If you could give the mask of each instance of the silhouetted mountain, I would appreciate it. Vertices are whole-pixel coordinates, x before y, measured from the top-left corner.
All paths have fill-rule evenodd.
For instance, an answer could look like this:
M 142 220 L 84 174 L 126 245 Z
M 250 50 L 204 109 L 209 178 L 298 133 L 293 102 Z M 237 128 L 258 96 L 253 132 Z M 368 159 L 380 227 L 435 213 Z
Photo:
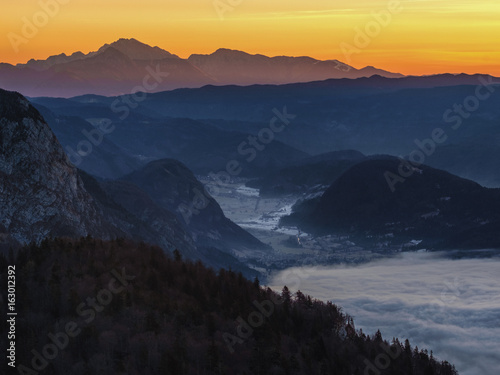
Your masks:
M 240 51 L 225 49 L 220 49 L 209 55 L 194 54 L 187 59 L 192 65 L 203 71 L 215 80 L 217 84 L 221 85 L 235 84 L 240 85 L 263 84 L 281 84 L 303 82 L 318 81 L 333 78 L 351 78 L 368 77 L 376 74 L 392 78 L 401 77 L 403 75 L 388 72 L 371 67 L 358 70 L 337 60 L 320 61 L 309 57 L 290 57 L 286 56 L 270 57 L 262 55 L 253 55 Z
M 115 49 L 119 51 L 128 57 L 133 60 L 160 60 L 170 58 L 179 58 L 178 56 L 173 54 L 158 47 L 152 47 L 146 44 L 140 42 L 133 38 L 129 39 L 122 38 L 110 44 L 106 44 L 99 49 L 95 54 L 99 54 L 111 48 Z
M 0 267 L 16 266 L 16 309 L 23 312 L 16 327 L 16 366 L 24 372 L 44 371 L 53 375 L 74 374 L 99 374 L 104 366 L 106 374 L 166 374 L 170 375 L 193 374 L 373 374 L 383 368 L 386 374 L 413 375 L 458 375 L 453 366 L 445 361 L 440 362 L 426 349 L 412 347 L 408 339 L 404 343 L 395 338 L 388 343 L 379 331 L 368 334 L 355 327 L 354 320 L 335 304 L 321 302 L 298 291 L 293 294 L 285 287 L 278 293 L 260 286 L 257 279 L 253 283 L 234 271 L 208 269 L 200 263 L 186 262 L 177 255 L 173 258 L 166 256 L 159 248 L 125 241 L 105 241 L 88 238 L 76 241 L 56 240 L 25 248 L 13 260 L 0 256 Z M 52 356 L 54 342 L 63 347 L 57 356 Z M 0 346 L 7 347 L 7 334 L 0 337 Z M 7 301 L 7 289 L 2 289 L 0 297 Z M 7 273 L 1 273 L 1 282 L 7 283 Z
M 450 101 L 463 102 L 463 98 L 475 93 L 476 86 L 500 84 L 500 78 L 484 75 L 458 75 L 445 74 L 425 77 L 386 78 L 379 76 L 355 79 L 331 79 L 323 81 L 282 85 L 222 86 L 208 86 L 197 89 L 183 89 L 151 94 L 140 105 L 158 114 L 173 117 L 184 117 L 196 119 L 213 119 L 237 121 L 269 121 L 273 108 L 281 109 L 284 105 L 288 106 L 290 112 L 298 115 L 299 121 L 331 119 L 322 126 L 335 121 L 339 124 L 350 125 L 345 115 L 352 116 L 352 111 L 359 110 L 358 116 L 364 115 L 368 112 L 372 113 L 374 105 L 379 105 L 385 112 L 377 112 L 379 116 L 385 116 L 404 113 L 409 110 L 422 112 L 423 108 L 431 111 L 428 116 L 440 109 L 438 121 L 442 121 L 443 113 L 450 105 Z M 499 94 L 495 93 L 480 105 L 492 106 L 492 97 Z M 110 98 L 100 98 L 100 102 L 107 102 Z M 393 107 L 387 108 L 389 104 Z
M 86 55 L 81 52 L 76 52 L 68 56 L 64 53 L 57 55 L 51 56 L 45 60 L 37 60 L 33 59 L 29 60 L 26 64 L 18 64 L 15 66 L 19 68 L 23 67 L 30 68 L 34 70 L 41 71 L 45 70 L 49 68 L 54 65 L 67 63 L 75 60 L 84 59 Z
M 355 149 L 367 154 L 377 154 L 408 155 L 419 148 L 416 142 L 431 138 L 434 129 L 443 129 L 447 138 L 426 156 L 425 163 L 436 167 L 443 168 L 462 177 L 472 179 L 486 186 L 500 186 L 500 175 L 494 161 L 500 159 L 500 151 L 498 147 L 499 131 L 496 125 L 500 119 L 500 109 L 497 105 L 500 95 L 498 79 L 482 75 L 445 75 L 430 77 L 411 77 L 391 79 L 376 76 L 354 80 L 338 80 L 278 86 L 222 87 L 208 86 L 200 89 L 180 90 L 149 95 L 142 105 L 142 110 L 148 110 L 157 116 L 186 117 L 200 119 L 224 130 L 235 129 L 249 133 L 257 132 L 273 117 L 273 109 L 287 107 L 288 112 L 296 116 L 292 124 L 276 135 L 275 139 L 304 152 L 315 154 L 344 149 Z M 473 111 L 468 111 L 463 108 L 466 98 L 476 98 L 476 90 L 488 97 L 478 102 L 478 107 Z M 464 113 L 460 115 L 460 104 Z
M 253 84 L 257 83 L 278 84 L 346 77 L 355 78 L 377 74 L 389 77 L 398 77 L 402 75 L 384 71 L 371 67 L 358 70 L 336 60 L 322 61 L 306 57 L 275 57 L 271 58 L 261 55 L 250 55 L 244 52 L 221 49 L 210 55 L 192 55 L 186 60 L 157 47 L 151 47 L 134 39 L 120 39 L 113 43 L 104 45 L 96 51 L 85 54 L 76 52 L 70 56 L 63 54 L 52 56 L 45 60 L 31 60 L 27 63 L 14 66 L 7 64 L 0 64 L 0 86 L 10 90 L 17 90 L 28 96 L 42 96 L 65 97 L 87 94 L 111 95 L 128 94 L 138 88 L 148 92 L 157 92 L 171 89 L 189 87 L 201 87 L 208 84 Z
M 476 183 L 424 165 L 410 170 L 404 167 L 403 172 L 412 175 L 403 179 L 399 174 L 401 160 L 391 159 L 365 161 L 354 166 L 337 179 L 317 201 L 300 203 L 292 215 L 283 219 L 283 223 L 296 224 L 307 230 L 325 233 L 339 233 L 378 238 L 385 238 L 402 245 L 412 239 L 425 241 L 420 246 L 438 247 L 469 248 L 500 247 L 500 241 L 497 234 L 500 229 L 500 189 L 490 189 L 482 187 Z
M 415 142 L 430 138 L 435 129 L 444 129 L 447 139 L 425 158 L 425 163 L 491 187 L 500 186 L 500 175 L 495 161 L 500 158 L 498 122 L 500 118 L 500 110 L 496 104 L 500 97 L 498 79 L 483 75 L 446 75 L 390 79 L 377 76 L 353 80 L 345 79 L 277 86 L 221 87 L 209 86 L 198 89 L 182 89 L 148 95 L 136 108 L 129 109 L 123 132 L 115 132 L 108 138 L 122 149 L 133 150 L 134 158 L 146 153 L 150 160 L 160 158 L 177 158 L 197 173 L 224 170 L 228 160 L 239 158 L 237 147 L 250 134 L 257 135 L 279 113 L 294 114 L 294 118 L 282 131 L 274 134 L 275 138 L 253 162 L 245 166 L 243 173 L 255 174 L 268 171 L 266 158 L 280 168 L 292 165 L 307 154 L 298 155 L 297 150 L 310 154 L 326 153 L 334 150 L 355 149 L 365 154 L 377 154 L 408 155 L 419 148 Z M 122 98 L 89 95 L 70 99 L 36 98 L 35 102 L 48 107 L 57 114 L 87 118 L 106 118 L 122 123 L 111 108 L 114 103 L 122 103 Z M 460 115 L 453 110 L 468 97 L 475 97 L 477 89 L 482 94 L 492 94 L 485 100 L 480 101 L 477 110 Z M 198 146 L 206 153 L 207 158 L 196 158 Z M 284 150 L 278 153 L 278 144 Z M 153 129 L 158 136 L 152 138 Z M 292 147 L 286 153 L 284 147 Z
M 15 67 L 8 64 L 0 64 L 0 86 L 12 90 L 17 90 L 28 96 L 44 96 L 67 97 L 91 93 L 106 95 L 130 94 L 134 88 L 140 88 L 144 91 L 159 91 L 181 87 L 200 87 L 213 81 L 186 61 L 157 47 L 151 47 L 132 39 L 121 39 L 111 44 L 106 44 L 97 51 L 84 55 L 80 53 L 76 53 L 68 57 L 64 55 L 54 56 L 45 61 L 31 61 L 24 65 L 20 64 Z

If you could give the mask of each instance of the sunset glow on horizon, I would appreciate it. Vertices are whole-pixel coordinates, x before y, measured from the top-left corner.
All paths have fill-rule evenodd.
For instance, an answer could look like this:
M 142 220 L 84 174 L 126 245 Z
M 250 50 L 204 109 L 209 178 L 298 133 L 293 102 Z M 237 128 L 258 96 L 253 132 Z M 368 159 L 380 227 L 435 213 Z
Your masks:
M 414 0 L 400 1 L 363 0 L 359 1 L 318 0 L 309 2 L 298 0 L 215 0 L 149 0 L 142 2 L 108 0 L 104 2 L 96 0 L 31 0 L 21 3 L 14 2 L 1 5 L 4 17 L 1 27 L 0 61 L 12 64 L 23 63 L 32 58 L 41 59 L 62 53 L 70 54 L 77 51 L 87 53 L 121 38 L 134 38 L 144 43 L 161 48 L 185 58 L 194 53 L 209 54 L 221 47 L 268 55 L 309 56 L 319 59 L 337 59 L 358 68 L 370 65 L 390 71 L 416 75 L 444 73 L 486 73 L 500 76 L 500 52 L 497 47 L 500 37 L 500 4 L 489 1 Z

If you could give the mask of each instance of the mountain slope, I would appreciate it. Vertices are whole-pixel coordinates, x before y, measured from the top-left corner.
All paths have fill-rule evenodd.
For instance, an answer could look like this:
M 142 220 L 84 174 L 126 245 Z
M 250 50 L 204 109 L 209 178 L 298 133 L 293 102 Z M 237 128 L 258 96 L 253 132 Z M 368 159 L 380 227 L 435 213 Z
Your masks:
M 151 47 L 132 39 L 121 39 L 113 43 L 104 45 L 97 51 L 86 54 L 76 53 L 70 56 L 63 55 L 53 56 L 46 60 L 30 61 L 26 64 L 21 64 L 14 66 L 7 64 L 0 64 L 0 86 L 9 90 L 17 90 L 28 96 L 42 96 L 69 97 L 86 94 L 114 95 L 129 94 L 133 91 L 161 91 L 181 87 L 198 87 L 214 82 L 210 78 L 186 61 L 157 47 Z
M 303 203 L 302 209 L 298 206 L 296 212 L 282 221 L 287 224 L 296 223 L 305 229 L 325 233 L 342 233 L 379 238 L 394 238 L 393 242 L 402 244 L 412 239 L 424 240 L 422 246 L 437 247 L 479 248 L 486 247 L 500 248 L 500 240 L 497 234 L 500 229 L 500 190 L 485 188 L 476 183 L 427 166 L 412 167 L 411 176 L 404 178 L 404 183 L 399 175 L 400 161 L 394 158 L 364 161 L 354 166 L 337 179 L 316 202 Z M 388 185 L 393 184 L 394 192 Z
M 103 52 L 110 48 L 114 48 L 130 58 L 134 60 L 160 60 L 168 58 L 180 58 L 176 55 L 175 55 L 156 46 L 152 47 L 137 40 L 133 38 L 129 39 L 122 38 L 110 44 L 106 44 L 100 48 L 95 54 L 98 54 Z
M 0 246 L 2 250 L 11 245 L 33 242 L 38 243 L 48 237 L 63 237 L 76 238 L 88 236 L 104 239 L 124 237 L 159 245 L 168 253 L 180 248 L 186 258 L 201 260 L 214 267 L 229 267 L 240 270 L 249 276 L 256 276 L 256 272 L 247 268 L 229 253 L 235 248 L 250 250 L 266 248 L 263 244 L 225 217 L 216 202 L 211 197 L 208 209 L 189 227 L 174 213 L 176 205 L 188 203 L 190 191 L 176 191 L 177 187 L 184 186 L 188 189 L 201 186 L 188 169 L 174 161 L 162 165 L 162 170 L 178 168 L 180 172 L 174 184 L 169 187 L 168 182 L 158 187 L 163 195 L 162 205 L 157 203 L 144 191 L 129 182 L 117 181 L 99 182 L 89 175 L 76 169 L 71 163 L 55 136 L 38 111 L 23 97 L 19 94 L 1 90 L 0 98 Z M 206 226 L 203 220 L 210 220 Z
M 220 49 L 209 55 L 192 54 L 188 59 L 191 64 L 208 74 L 220 85 L 236 84 L 240 85 L 263 84 L 281 84 L 303 82 L 317 81 L 334 78 L 352 78 L 367 77 L 377 74 L 392 78 L 402 77 L 401 74 L 392 73 L 370 67 L 359 70 L 335 60 L 322 61 L 307 57 L 290 57 L 286 56 L 270 57 L 262 55 L 252 55 L 241 51 L 225 49 Z
M 164 159 L 149 163 L 143 168 L 124 177 L 123 180 L 133 183 L 145 191 L 160 207 L 176 214 L 180 221 L 186 225 L 198 245 L 204 247 L 213 247 L 230 253 L 236 250 L 245 251 L 256 249 L 265 250 L 269 248 L 254 237 L 227 218 L 217 202 L 210 195 L 187 167 L 175 160 L 169 159 Z
M 120 230 L 109 225 L 102 220 L 99 207 L 85 189 L 76 169 L 70 162 L 56 138 L 37 110 L 32 107 L 26 99 L 19 94 L 0 90 L 0 222 L 10 236 L 22 243 L 33 241 L 37 242 L 48 236 L 65 236 L 78 237 L 90 234 L 104 238 L 108 238 L 121 234 Z
M 0 86 L 10 90 L 17 90 L 28 96 L 40 96 L 69 97 L 87 94 L 114 95 L 127 94 L 138 88 L 148 92 L 154 92 L 189 87 L 201 87 L 208 84 L 222 85 L 226 84 L 285 83 L 302 82 L 332 78 L 357 78 L 377 74 L 389 77 L 400 77 L 401 75 L 379 70 L 371 67 L 359 70 L 335 60 L 325 61 L 316 60 L 308 57 L 270 57 L 259 55 L 251 55 L 244 52 L 221 49 L 210 55 L 193 55 L 186 59 L 182 59 L 175 55 L 158 47 L 152 47 L 133 39 L 120 39 L 110 44 L 106 44 L 96 51 L 86 54 L 76 52 L 69 56 L 63 54 L 52 56 L 45 60 L 31 60 L 27 63 L 14 66 L 7 64 L 0 64 Z
M 52 375 L 81 374 L 163 374 L 167 375 L 216 374 L 371 374 L 383 367 L 386 374 L 411 375 L 457 375 L 454 367 L 447 362 L 440 362 L 426 350 L 413 348 L 407 339 L 404 343 L 395 338 L 392 344 L 384 340 L 380 332 L 368 334 L 356 329 L 353 319 L 332 302 L 324 303 L 299 292 L 293 294 L 286 288 L 280 293 L 260 287 L 258 281 L 252 282 L 233 271 L 221 270 L 217 272 L 200 264 L 165 256 L 159 248 L 122 241 L 108 242 L 90 239 L 75 241 L 48 241 L 22 250 L 14 261 L 0 256 L 0 267 L 15 264 L 18 277 L 16 308 L 23 312 L 22 323 L 16 326 L 16 357 L 18 369 L 29 374 L 33 363 Z M 52 340 L 63 343 L 66 337 L 63 355 L 50 356 L 46 362 L 33 360 L 35 353 L 51 353 Z M 0 347 L 7 347 L 7 334 L 0 337 Z M 7 301 L 7 289 L 2 289 L 0 297 Z M 73 337 L 65 336 L 65 332 L 78 333 Z M 7 282 L 7 275 L 3 272 L 1 282 Z
M 62 64 L 76 60 L 84 58 L 86 55 L 81 52 L 76 52 L 68 56 L 64 53 L 57 55 L 51 56 L 45 60 L 37 60 L 33 59 L 29 60 L 26 64 L 17 64 L 16 67 L 25 67 L 30 68 L 34 70 L 41 71 L 45 70 L 56 64 Z
M 130 94 L 136 87 L 140 91 L 160 91 L 181 87 L 194 87 L 211 83 L 211 80 L 184 60 L 172 55 L 159 59 L 155 55 L 151 60 L 146 57 L 156 54 L 153 48 L 148 55 L 141 49 L 135 51 L 133 46 L 129 48 L 123 43 L 118 45 L 119 50 L 111 45 L 90 56 L 63 64 L 55 65 L 40 73 L 39 84 L 33 87 L 36 96 L 73 96 L 92 93 L 103 95 L 109 95 Z M 145 56 L 138 60 L 134 58 L 143 54 Z M 35 96 L 31 92 L 29 96 Z

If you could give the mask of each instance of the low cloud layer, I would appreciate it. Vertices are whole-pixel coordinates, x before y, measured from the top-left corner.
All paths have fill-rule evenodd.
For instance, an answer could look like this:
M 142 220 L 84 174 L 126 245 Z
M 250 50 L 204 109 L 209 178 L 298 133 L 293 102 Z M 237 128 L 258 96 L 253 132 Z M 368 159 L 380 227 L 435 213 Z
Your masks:
M 379 328 L 384 338 L 390 340 L 394 337 L 409 339 L 412 345 L 434 351 L 434 355 L 440 360 L 447 360 L 455 365 L 461 375 L 498 375 L 500 368 L 500 259 L 471 259 L 453 260 L 447 259 L 436 253 L 407 253 L 397 257 L 352 267 L 306 267 L 287 270 L 275 275 L 269 284 L 278 291 L 285 285 L 322 300 L 330 300 L 343 307 L 346 312 L 354 317 L 357 328 L 362 328 L 366 334 L 372 334 Z

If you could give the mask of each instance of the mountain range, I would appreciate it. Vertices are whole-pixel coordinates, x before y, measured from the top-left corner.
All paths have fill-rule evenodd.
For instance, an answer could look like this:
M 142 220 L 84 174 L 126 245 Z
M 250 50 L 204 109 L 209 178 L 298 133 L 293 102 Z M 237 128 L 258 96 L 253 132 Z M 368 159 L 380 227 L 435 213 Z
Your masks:
M 169 250 L 181 246 L 189 257 L 200 259 L 224 258 L 231 263 L 232 250 L 237 247 L 267 251 L 267 247 L 226 218 L 216 201 L 207 193 L 194 175 L 213 176 L 227 168 L 228 161 L 236 161 L 241 166 L 237 176 L 255 178 L 249 185 L 260 189 L 261 195 L 301 194 L 314 189 L 319 194 L 377 157 L 364 155 L 400 155 L 404 158 L 423 150 L 425 154 L 422 163 L 489 187 L 500 187 L 500 177 L 496 161 L 500 155 L 498 144 L 498 78 L 486 75 L 447 74 L 424 77 L 384 77 L 378 74 L 369 77 L 325 79 L 321 81 L 283 84 L 221 85 L 238 76 L 242 84 L 263 80 L 266 71 L 277 82 L 298 81 L 297 71 L 306 72 L 307 58 L 271 58 L 222 49 L 211 55 L 193 55 L 186 61 L 166 51 L 131 40 L 122 39 L 88 54 L 63 55 L 8 68 L 42 75 L 57 72 L 63 82 L 73 89 L 72 78 L 86 86 L 90 77 L 105 85 L 101 73 L 118 85 L 138 77 L 136 68 L 141 65 L 153 77 L 164 64 L 177 64 L 179 75 L 158 75 L 158 89 L 189 69 L 197 71 L 185 75 L 194 80 L 197 74 L 211 80 L 211 84 L 198 88 L 183 88 L 149 94 L 133 105 L 125 106 L 124 97 L 92 94 L 65 98 L 43 97 L 31 98 L 32 106 L 21 96 L 3 91 L 4 151 L 3 172 L 21 176 L 4 182 L 4 191 L 18 193 L 12 202 L 5 200 L 3 228 L 5 243 L 37 241 L 47 236 L 92 234 L 106 239 L 123 235 L 157 244 Z M 483 233 L 488 240 L 480 243 L 496 245 L 489 230 L 497 220 L 495 213 L 485 210 L 485 218 L 463 202 L 467 197 L 460 196 L 458 207 L 471 211 L 472 220 L 455 225 L 446 217 L 436 226 L 442 235 L 453 225 L 448 237 L 438 236 L 437 241 L 455 243 L 459 233 Z M 466 105 L 479 89 L 489 93 L 476 108 L 460 118 L 460 126 L 456 127 L 458 102 Z M 17 211 L 39 223 L 51 223 L 30 234 L 15 219 Z M 283 131 L 273 132 L 271 141 L 260 136 L 276 120 L 286 118 L 291 119 Z M 447 138 L 430 150 L 422 148 L 436 129 L 441 129 Z M 328 213 L 313 210 L 315 200 L 302 206 L 297 214 L 312 213 L 316 218 L 332 216 Z M 41 207 L 25 203 L 24 192 L 40 194 Z M 195 201 L 204 206 L 204 210 L 190 209 L 188 223 L 181 208 L 192 207 Z M 349 198 L 347 193 L 357 190 L 347 184 L 344 200 L 355 207 L 359 202 Z M 36 160 L 49 160 L 42 173 L 32 166 Z M 103 124 L 112 124 L 112 131 L 96 136 Z M 496 193 L 481 187 L 480 199 Z M 311 221 L 303 215 L 296 223 L 306 227 Z M 418 220 L 416 235 L 423 233 L 423 222 Z M 330 224 L 314 222 L 315 227 L 326 229 Z M 469 246 L 479 245 L 474 234 Z M 250 139 L 261 141 L 251 148 Z M 18 163 L 23 160 L 32 160 L 27 166 Z M 58 201 L 51 199 L 59 195 L 67 197 Z M 431 202 L 425 206 L 437 209 L 441 209 Z M 327 201 L 320 203 L 323 209 L 330 206 Z M 439 175 L 436 180 L 447 180 L 446 175 Z M 427 186 L 415 184 L 416 188 L 425 190 Z M 408 200 L 420 191 L 408 193 Z M 418 209 L 414 215 L 427 215 Z M 72 184 L 60 184 L 61 178 Z M 476 228 L 475 222 L 487 223 Z M 61 170 L 69 172 L 58 178 Z M 247 159 L 248 151 L 256 156 Z M 27 138 L 12 137 L 18 133 Z M 82 146 L 92 148 L 86 153 Z
M 250 275 L 257 274 L 237 260 L 233 254 L 257 251 L 269 252 L 270 248 L 225 217 L 221 208 L 187 167 L 177 160 L 163 159 L 152 161 L 117 179 L 98 180 L 74 166 L 40 113 L 22 95 L 1 90 L 0 95 L 0 210 L 0 231 L 3 247 L 40 241 L 48 237 L 65 237 L 76 238 L 90 236 L 104 239 L 129 238 L 159 245 L 167 251 L 181 249 L 184 256 L 191 259 L 199 259 L 212 266 L 229 266 Z M 387 173 L 391 172 L 396 176 L 401 160 L 390 156 L 365 156 L 357 151 L 344 151 L 303 158 L 292 162 L 293 167 L 266 174 L 259 180 L 264 195 L 298 193 L 315 185 L 331 185 L 322 196 L 295 205 L 293 215 L 282 219 L 282 224 L 295 225 L 310 233 L 342 233 L 379 241 L 390 236 L 392 244 L 417 240 L 431 248 L 471 248 L 500 247 L 497 235 L 500 224 L 500 190 L 483 187 L 476 183 L 424 165 L 415 167 L 411 177 L 402 182 L 396 178 L 397 190 L 388 186 Z
M 81 328 L 77 343 L 45 363 L 50 373 L 139 373 L 185 374 L 190 373 L 356 374 L 381 373 L 394 374 L 457 375 L 454 366 L 395 338 L 390 345 L 379 332 L 370 337 L 355 328 L 353 319 L 340 308 L 283 287 L 281 295 L 261 286 L 259 281 L 275 269 L 298 265 L 317 264 L 364 261 L 406 250 L 458 250 L 446 254 L 493 254 L 500 246 L 500 182 L 499 79 L 488 75 L 447 74 L 423 77 L 407 77 L 371 67 L 356 69 L 337 60 L 320 61 L 309 57 L 266 56 L 225 49 L 185 59 L 133 39 L 121 39 L 89 53 L 64 54 L 16 65 L 0 64 L 0 86 L 20 93 L 0 89 L 0 265 L 18 267 L 18 307 L 26 313 L 18 332 L 18 359 L 35 367 L 39 348 L 47 337 L 62 351 L 60 328 L 82 321 L 81 300 L 95 308 L 92 324 Z M 212 182 L 224 186 L 216 196 L 250 233 L 229 219 L 209 189 Z M 108 271 L 124 286 L 111 290 Z M 97 293 L 97 301 L 108 309 L 101 315 L 90 295 Z M 260 197 L 245 186 L 258 188 Z M 40 352 L 48 359 L 48 345 Z M 284 216 L 293 201 L 292 214 Z M 112 300 L 102 301 L 107 292 Z
M 178 249 L 186 258 L 203 260 L 206 264 L 216 267 L 229 267 L 243 271 L 248 277 L 257 274 L 233 257 L 234 251 L 271 250 L 264 244 L 225 217 L 219 205 L 205 190 L 189 169 L 176 160 L 161 160 L 150 163 L 119 180 L 99 181 L 74 166 L 42 116 L 24 97 L 17 93 L 0 90 L 0 247 L 7 248 L 16 244 L 39 243 L 45 238 L 62 237 L 76 238 L 88 236 L 104 239 L 129 238 L 158 245 L 168 252 Z M 192 210 L 188 217 L 182 209 Z
M 126 105 L 123 98 L 86 95 L 68 99 L 58 98 L 31 98 L 32 102 L 44 116 L 60 141 L 75 152 L 80 141 L 88 139 L 81 132 L 93 130 L 99 121 L 111 121 L 117 130 L 105 135 L 101 145 L 83 159 L 79 167 L 92 174 L 104 178 L 116 178 L 131 172 L 149 161 L 165 158 L 173 158 L 181 161 L 197 175 L 224 170 L 229 160 L 238 160 L 243 166 L 240 176 L 261 178 L 265 173 L 272 174 L 277 169 L 289 168 L 312 156 L 342 150 L 356 150 L 365 155 L 387 154 L 405 157 L 420 149 L 418 145 L 430 138 L 434 129 L 442 129 L 448 138 L 425 157 L 425 164 L 477 182 L 487 187 L 500 187 L 500 176 L 496 162 L 500 157 L 498 120 L 500 120 L 498 78 L 486 75 L 445 74 L 426 77 L 387 78 L 379 76 L 354 79 L 332 79 L 324 81 L 281 85 L 223 86 L 209 86 L 193 89 L 180 89 L 150 94 L 133 108 Z M 273 133 L 274 139 L 258 152 L 256 158 L 249 164 L 238 151 L 239 145 L 265 129 L 276 114 L 285 112 L 295 118 L 281 132 Z M 453 109 L 459 109 L 467 98 L 474 99 L 478 88 L 492 92 L 487 99 L 479 101 L 477 109 L 461 116 Z M 457 118 L 462 123 L 456 128 Z
M 219 85 L 281 84 L 322 80 L 333 78 L 356 78 L 377 75 L 389 77 L 399 77 L 403 75 L 369 67 L 358 69 L 336 60 L 323 61 L 307 57 L 300 57 L 252 55 L 241 51 L 226 49 L 220 49 L 209 55 L 194 54 L 185 60 L 158 47 L 152 47 L 133 39 L 120 39 L 113 43 L 104 45 L 96 51 L 87 54 L 76 52 L 70 55 L 62 54 L 50 57 L 45 60 L 31 60 L 24 64 L 13 65 L 4 63 L 0 64 L 0 87 L 9 90 L 18 91 L 27 96 L 69 97 L 87 94 L 112 95 L 129 94 L 133 91 L 155 92 L 188 87 L 195 88 L 210 84 Z

